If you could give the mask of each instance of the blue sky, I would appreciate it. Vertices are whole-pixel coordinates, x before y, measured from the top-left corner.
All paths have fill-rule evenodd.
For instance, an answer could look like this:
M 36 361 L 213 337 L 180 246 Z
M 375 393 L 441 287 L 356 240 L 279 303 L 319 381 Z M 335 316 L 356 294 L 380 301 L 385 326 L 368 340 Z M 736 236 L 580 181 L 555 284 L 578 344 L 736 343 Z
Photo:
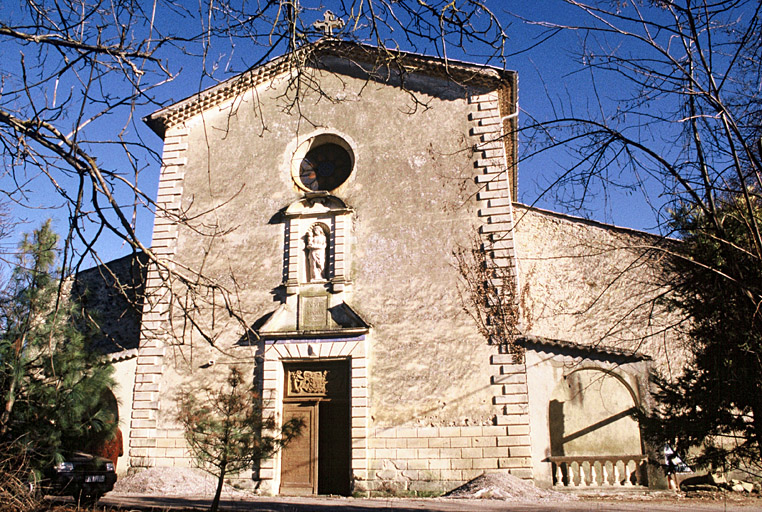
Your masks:
M 595 89 L 578 51 L 585 34 L 578 32 L 550 32 L 525 20 L 541 20 L 562 23 L 574 23 L 584 18 L 579 11 L 554 0 L 528 2 L 511 0 L 486 2 L 503 23 L 509 38 L 504 50 L 506 67 L 519 73 L 519 100 L 522 124 L 531 118 L 546 119 L 561 107 L 594 112 L 599 106 L 592 100 L 595 91 L 603 100 L 605 108 L 616 108 L 616 101 L 624 98 L 628 91 L 613 75 L 596 74 Z M 519 169 L 519 201 L 541 207 L 583 215 L 596 220 L 654 232 L 658 223 L 652 205 L 657 209 L 663 204 L 659 184 L 646 182 L 644 187 L 610 187 L 601 182 L 592 184 L 583 210 L 576 210 L 556 201 L 553 193 L 547 193 L 559 173 L 573 165 L 575 159 L 562 150 L 521 162 Z M 64 234 L 69 213 L 45 176 L 26 173 L 24 182 L 12 181 L 7 172 L 0 180 L 3 190 L 9 191 L 19 185 L 25 194 L 14 194 L 13 199 L 21 203 L 13 206 L 13 215 L 21 221 L 17 232 L 29 231 L 51 216 L 58 232 Z M 153 90 L 157 101 L 167 105 L 214 83 L 210 78 L 201 78 L 201 58 L 185 56 L 179 48 L 168 48 L 164 55 L 175 78 Z M 157 109 L 157 105 L 137 105 L 132 115 L 112 115 L 97 119 L 87 129 L 92 138 L 106 140 L 120 133 L 128 140 L 141 140 L 156 153 L 161 152 L 161 141 L 140 119 Z M 215 79 L 224 79 L 244 70 L 265 55 L 267 47 L 240 45 L 232 47 L 219 37 L 209 49 L 206 61 L 207 69 L 214 69 Z M 106 144 L 93 144 L 101 166 L 130 173 L 131 165 L 140 170 L 140 188 L 155 195 L 160 162 L 149 152 L 142 152 L 135 161 L 127 162 L 123 153 Z M 162 26 L 181 34 L 192 34 L 200 30 L 201 22 L 197 15 L 198 3 L 188 2 L 188 12 L 160 7 L 155 14 Z M 0 66 L 6 75 L 19 72 L 19 51 L 25 51 L 30 59 L 29 49 L 7 44 L 0 47 Z M 114 237 L 103 235 L 97 246 L 103 261 L 129 253 L 129 248 Z M 448 56 L 481 64 L 487 60 L 487 52 L 477 45 L 469 45 L 467 54 L 448 47 Z M 152 228 L 151 213 L 138 207 L 136 221 L 138 235 L 145 244 L 150 244 Z M 303 4 L 315 9 L 305 14 L 305 21 L 317 20 L 324 9 L 337 5 L 335 1 L 314 2 L 303 0 Z M 21 16 L 17 1 L 0 5 L 0 20 L 14 19 Z M 76 177 L 61 178 L 60 185 L 64 190 L 76 186 Z M 57 88 L 76 90 L 76 82 L 61 82 Z M 625 174 L 620 181 L 632 186 L 633 177 Z M 421 47 L 424 53 L 434 54 L 437 49 Z M 117 92 L 123 84 L 113 83 L 111 92 Z M 527 145 L 521 144 L 519 156 L 525 156 Z M 402 50 L 416 50 L 401 43 Z M 51 94 L 50 90 L 41 89 L 38 93 Z M 497 59 L 488 64 L 502 66 Z

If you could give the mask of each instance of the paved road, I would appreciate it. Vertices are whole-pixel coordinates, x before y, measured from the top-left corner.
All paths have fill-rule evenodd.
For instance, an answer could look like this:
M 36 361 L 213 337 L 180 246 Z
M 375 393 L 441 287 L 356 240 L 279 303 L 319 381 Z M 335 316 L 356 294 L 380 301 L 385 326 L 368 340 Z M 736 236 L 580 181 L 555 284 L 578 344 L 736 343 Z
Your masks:
M 681 501 L 573 501 L 538 503 L 517 503 L 493 500 L 435 499 L 390 499 L 314 498 L 248 497 L 243 499 L 223 499 L 220 509 L 226 511 L 279 512 L 382 512 L 386 511 L 403 512 L 496 512 L 500 511 L 519 512 L 586 511 L 633 512 L 639 511 L 656 512 L 677 512 L 681 511 L 702 512 L 741 512 L 762 511 L 762 505 L 741 505 L 730 502 L 726 503 L 719 501 L 707 503 L 691 500 Z M 154 496 L 147 497 L 109 494 L 101 500 L 100 505 L 161 511 L 207 510 L 211 502 L 209 498 Z

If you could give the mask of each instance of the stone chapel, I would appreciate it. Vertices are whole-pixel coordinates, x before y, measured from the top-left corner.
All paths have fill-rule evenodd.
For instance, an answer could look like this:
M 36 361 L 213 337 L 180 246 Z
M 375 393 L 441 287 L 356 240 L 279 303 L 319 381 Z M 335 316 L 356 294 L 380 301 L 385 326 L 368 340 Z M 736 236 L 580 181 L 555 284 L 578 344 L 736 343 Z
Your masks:
M 117 367 L 119 415 L 126 448 L 117 470 L 193 465 L 176 418 L 175 393 L 191 383 L 222 381 L 231 365 L 241 366 L 261 390 L 265 410 L 280 422 L 297 416 L 305 422 L 304 433 L 278 454 L 239 476 L 240 482 L 264 493 L 283 495 L 444 492 L 486 472 L 505 471 L 544 486 L 653 486 L 657 480 L 632 409 L 649 406 L 648 372 L 678 372 L 684 360 L 671 314 L 652 300 L 662 292 L 661 239 L 653 235 L 517 204 L 517 75 L 511 71 L 328 39 L 285 55 L 150 115 L 145 121 L 165 143 L 151 250 L 162 265 L 151 264 L 135 279 L 143 314 L 106 315 L 104 330 L 112 329 L 110 353 Z M 452 253 L 477 238 L 484 241 L 491 263 L 511 270 L 521 295 L 523 359 L 487 342 L 465 310 Z M 117 312 L 118 299 L 102 291 L 86 299 Z M 107 265 L 115 275 L 126 275 L 136 260 L 130 256 Z M 83 283 L 103 270 L 95 268 L 82 274 Z

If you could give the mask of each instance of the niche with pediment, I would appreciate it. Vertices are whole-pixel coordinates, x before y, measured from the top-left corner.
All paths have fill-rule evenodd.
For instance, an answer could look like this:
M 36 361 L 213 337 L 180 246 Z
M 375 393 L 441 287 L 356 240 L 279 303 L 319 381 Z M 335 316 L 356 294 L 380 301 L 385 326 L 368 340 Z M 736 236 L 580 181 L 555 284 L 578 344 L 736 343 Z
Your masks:
M 312 287 L 322 285 L 334 293 L 342 291 L 349 282 L 348 270 L 349 266 L 349 257 L 348 242 L 352 211 L 341 199 L 325 194 L 307 196 L 289 206 L 286 211 L 286 245 L 284 253 L 284 281 L 287 295 L 297 294 L 305 286 Z

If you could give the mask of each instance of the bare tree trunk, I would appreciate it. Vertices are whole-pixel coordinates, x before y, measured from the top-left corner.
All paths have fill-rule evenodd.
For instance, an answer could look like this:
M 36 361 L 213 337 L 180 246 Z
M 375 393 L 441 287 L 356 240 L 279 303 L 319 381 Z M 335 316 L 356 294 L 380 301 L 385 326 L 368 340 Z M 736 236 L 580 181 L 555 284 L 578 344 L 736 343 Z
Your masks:
M 220 467 L 220 474 L 218 480 L 216 491 L 212 504 L 210 508 L 210 512 L 217 512 L 218 509 L 225 478 L 227 462 L 223 461 Z
M 762 403 L 758 402 L 752 409 L 753 418 L 754 432 L 757 442 L 757 451 L 761 461 L 762 459 Z
M 19 377 L 19 366 L 21 363 L 21 350 L 24 344 L 26 335 L 25 335 L 14 342 L 15 359 L 10 363 L 14 365 L 11 382 L 5 400 L 5 405 L 0 416 L 0 437 L 3 437 L 7 433 L 10 417 L 15 403 Z
M 15 398 L 17 383 L 17 379 L 15 374 L 11 381 L 11 382 L 5 402 L 5 406 L 0 417 L 0 437 L 4 437 L 7 432 L 9 419 L 15 402 Z

